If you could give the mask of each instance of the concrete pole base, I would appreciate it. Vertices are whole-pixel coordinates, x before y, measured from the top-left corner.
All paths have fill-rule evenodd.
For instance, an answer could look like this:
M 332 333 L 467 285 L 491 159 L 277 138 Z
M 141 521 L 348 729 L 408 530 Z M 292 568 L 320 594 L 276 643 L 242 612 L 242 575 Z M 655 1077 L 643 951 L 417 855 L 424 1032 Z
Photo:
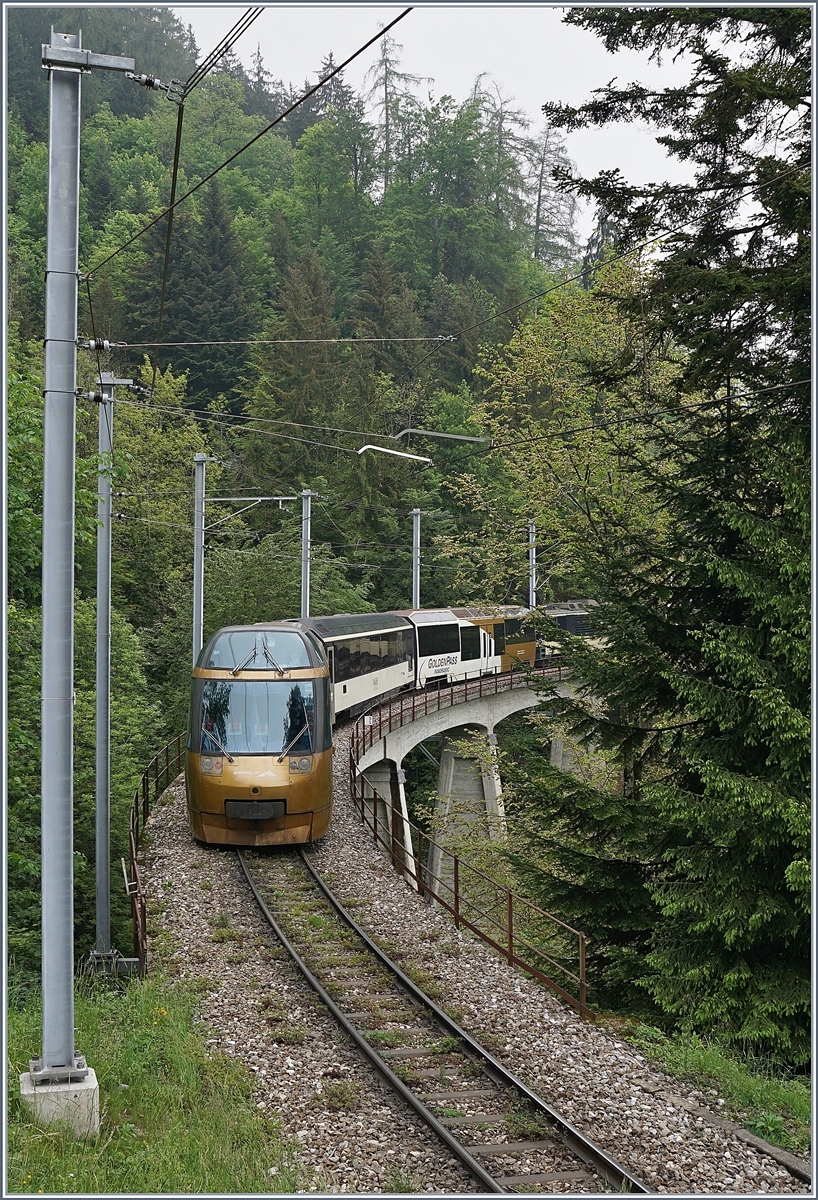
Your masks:
M 28 1071 L 20 1075 L 20 1093 L 22 1102 L 30 1109 L 33 1120 L 42 1127 L 62 1124 L 68 1127 L 78 1139 L 95 1136 L 100 1126 L 99 1086 L 94 1070 L 89 1068 L 87 1076 L 80 1081 L 34 1084 Z

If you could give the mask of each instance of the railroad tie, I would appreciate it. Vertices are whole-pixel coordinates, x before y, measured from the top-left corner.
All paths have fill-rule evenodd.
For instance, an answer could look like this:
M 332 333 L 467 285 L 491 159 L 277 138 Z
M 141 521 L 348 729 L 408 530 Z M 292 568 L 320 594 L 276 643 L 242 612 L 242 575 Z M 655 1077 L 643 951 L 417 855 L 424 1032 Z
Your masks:
M 380 1050 L 379 1053 L 383 1058 L 425 1058 L 435 1055 L 435 1051 L 430 1049 L 396 1048 Z M 435 1070 L 434 1074 L 438 1074 Z
M 497 1178 L 497 1182 L 506 1187 L 562 1181 L 577 1181 L 595 1178 L 592 1174 L 583 1170 L 572 1170 L 574 1171 L 550 1172 L 551 1173 L 512 1176 L 502 1176 Z
M 497 1088 L 486 1088 L 488 1089 L 467 1090 L 440 1092 L 424 1094 L 421 1097 L 424 1101 L 439 1102 L 456 1099 L 495 1097 L 497 1093 Z
M 489 1155 L 501 1155 L 521 1153 L 530 1151 L 556 1148 L 557 1143 L 543 1138 L 542 1140 L 501 1143 L 497 1144 L 477 1144 L 464 1147 L 470 1154 L 478 1156 Z
M 442 1079 L 447 1075 L 457 1074 L 460 1068 L 449 1065 L 443 1064 L 436 1068 L 428 1068 L 416 1070 L 414 1073 L 417 1077 Z
M 454 1117 L 440 1118 L 441 1122 L 444 1126 L 451 1127 L 474 1125 L 479 1125 L 500 1124 L 505 1122 L 506 1118 L 506 1114 L 492 1113 L 478 1113 Z

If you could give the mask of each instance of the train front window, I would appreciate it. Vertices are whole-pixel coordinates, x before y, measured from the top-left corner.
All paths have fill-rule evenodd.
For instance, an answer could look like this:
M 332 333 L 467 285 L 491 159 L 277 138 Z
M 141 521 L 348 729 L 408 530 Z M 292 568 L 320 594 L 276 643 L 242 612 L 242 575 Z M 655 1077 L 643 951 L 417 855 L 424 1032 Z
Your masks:
M 310 664 L 307 646 L 297 632 L 243 629 L 226 632 L 217 638 L 203 666 L 207 669 L 223 669 L 240 671 L 308 668 Z
M 279 754 L 286 748 L 289 754 L 307 754 L 312 752 L 315 744 L 315 709 L 313 681 L 285 682 L 206 680 L 203 686 L 201 716 L 201 754 Z

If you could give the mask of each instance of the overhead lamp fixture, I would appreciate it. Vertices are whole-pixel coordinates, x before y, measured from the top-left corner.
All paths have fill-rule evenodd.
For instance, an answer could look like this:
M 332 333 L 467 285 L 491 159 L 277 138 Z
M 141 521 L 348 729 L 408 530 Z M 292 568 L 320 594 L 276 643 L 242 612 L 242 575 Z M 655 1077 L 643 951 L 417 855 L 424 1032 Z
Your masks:
M 360 455 L 366 451 L 371 450 L 390 455 L 402 457 L 429 464 L 433 461 L 430 458 L 390 449 L 371 444 L 367 444 L 358 450 L 356 454 Z
M 395 435 L 390 435 L 394 441 L 406 435 L 417 434 L 433 437 L 482 443 L 492 443 L 493 439 L 485 437 L 479 437 L 464 435 L 459 435 L 436 431 L 430 431 L 422 429 L 407 428 Z

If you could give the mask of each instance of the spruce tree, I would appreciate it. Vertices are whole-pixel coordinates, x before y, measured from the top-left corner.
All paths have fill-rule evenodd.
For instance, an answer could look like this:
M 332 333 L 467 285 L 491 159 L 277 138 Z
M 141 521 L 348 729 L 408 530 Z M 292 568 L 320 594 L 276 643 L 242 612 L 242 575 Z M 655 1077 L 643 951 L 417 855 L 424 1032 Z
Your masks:
M 620 252 L 661 231 L 668 234 L 645 289 L 625 309 L 642 320 L 645 345 L 671 347 L 677 378 L 670 395 L 652 395 L 645 377 L 642 414 L 672 406 L 673 411 L 652 417 L 646 442 L 608 429 L 628 469 L 648 485 L 666 520 L 652 536 L 601 509 L 590 525 L 584 568 L 589 588 L 601 603 L 596 623 L 604 639 L 599 649 L 577 644 L 570 650 L 585 701 L 573 706 L 574 729 L 614 756 L 623 771 L 622 813 L 638 807 L 644 838 L 641 853 L 656 914 L 641 984 L 668 1015 L 685 1024 L 797 1062 L 808 1057 L 809 975 L 809 387 L 809 199 L 808 186 L 810 21 L 808 9 L 575 9 L 566 20 L 597 32 L 608 47 L 686 53 L 694 66 L 690 87 L 652 92 L 640 85 L 604 88 L 583 107 L 545 106 L 554 124 L 569 129 L 616 120 L 647 119 L 666 130 L 660 141 L 696 167 L 693 184 L 632 188 L 614 171 L 577 185 L 616 222 Z M 614 408 L 618 380 L 596 376 Z M 665 840 L 660 863 L 650 853 L 661 830 Z M 743 52 L 737 63 L 722 48 L 730 41 Z M 634 353 L 629 374 L 639 378 L 639 355 Z
M 235 234 L 232 217 L 223 199 L 218 185 L 215 181 L 206 188 L 200 221 L 193 233 L 184 278 L 177 280 L 173 306 L 166 304 L 167 321 L 162 340 L 189 342 L 225 342 L 250 340 L 256 335 L 258 326 L 253 294 L 243 270 L 241 245 Z M 247 358 L 247 349 L 239 345 L 227 346 L 185 346 L 172 351 L 175 371 L 187 370 L 189 374 L 187 393 L 190 402 L 201 406 L 221 397 L 229 403 L 235 402 L 236 392 Z

